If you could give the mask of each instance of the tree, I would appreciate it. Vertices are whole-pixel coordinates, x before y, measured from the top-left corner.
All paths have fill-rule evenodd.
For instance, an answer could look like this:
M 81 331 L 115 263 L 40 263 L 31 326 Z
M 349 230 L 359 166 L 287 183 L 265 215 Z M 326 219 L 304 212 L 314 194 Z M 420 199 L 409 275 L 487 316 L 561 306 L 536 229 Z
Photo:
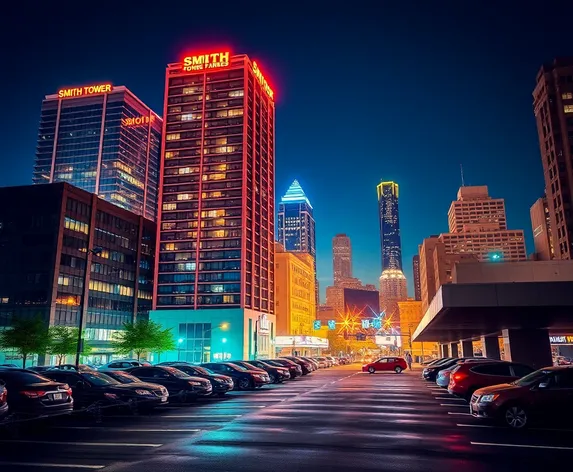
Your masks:
M 35 318 L 14 318 L 10 327 L 0 332 L 0 349 L 14 349 L 22 356 L 23 366 L 25 369 L 27 357 L 31 354 L 45 354 L 50 346 L 50 333 L 45 324 L 39 316 Z
M 170 350 L 174 350 L 176 346 L 170 329 L 162 329 L 161 325 L 151 320 L 137 320 L 135 323 L 131 322 L 124 323 L 124 330 L 114 333 L 112 341 L 116 353 L 122 355 L 128 355 L 133 351 L 137 357 L 138 362 L 143 353 L 151 351 L 159 353 Z
M 58 365 L 63 364 L 66 356 L 76 354 L 77 350 L 78 333 L 79 329 L 63 326 L 54 326 L 50 328 L 50 333 L 51 343 L 48 349 L 48 352 L 53 355 L 57 356 L 57 361 Z M 91 346 L 86 342 L 84 336 L 83 350 L 82 354 L 87 355 L 91 350 Z

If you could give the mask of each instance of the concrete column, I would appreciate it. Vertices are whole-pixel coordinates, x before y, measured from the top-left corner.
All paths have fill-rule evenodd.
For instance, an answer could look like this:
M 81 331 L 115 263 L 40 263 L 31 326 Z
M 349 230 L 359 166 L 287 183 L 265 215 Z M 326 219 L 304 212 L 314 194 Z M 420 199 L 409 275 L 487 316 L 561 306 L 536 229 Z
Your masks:
M 483 356 L 488 358 L 500 360 L 501 359 L 499 345 L 498 336 L 482 336 L 481 340 L 483 347 Z
M 450 343 L 451 358 L 452 357 L 459 357 L 459 350 L 458 343 Z
M 462 353 L 462 357 L 473 357 L 473 344 L 471 340 L 463 340 L 465 341 L 460 341 Z
M 441 357 L 450 357 L 449 354 L 449 345 L 447 344 L 441 344 L 440 347 Z
M 507 329 L 502 331 L 504 346 L 505 358 L 510 361 L 522 363 L 538 369 L 552 365 L 552 357 L 548 329 Z

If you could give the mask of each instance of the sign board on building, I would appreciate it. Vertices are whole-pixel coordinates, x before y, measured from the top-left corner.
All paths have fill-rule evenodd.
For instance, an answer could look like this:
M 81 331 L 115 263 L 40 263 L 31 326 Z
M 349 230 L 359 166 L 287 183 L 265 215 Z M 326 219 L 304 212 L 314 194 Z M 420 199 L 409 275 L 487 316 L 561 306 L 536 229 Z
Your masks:
M 266 314 L 261 314 L 258 319 L 258 323 L 257 332 L 260 334 L 268 334 L 270 331 L 270 322 Z
M 550 344 L 573 344 L 573 335 L 561 335 L 559 336 L 550 336 Z
M 99 84 L 87 86 L 62 89 L 58 90 L 58 98 L 75 98 L 85 96 L 95 95 L 110 92 L 112 91 L 112 85 L 108 83 L 103 84 Z
M 223 68 L 229 66 L 230 62 L 230 54 L 229 50 L 224 52 L 218 52 L 198 55 L 188 56 L 183 59 L 183 71 L 189 72 L 194 71 L 200 71 L 210 69 Z
M 134 127 L 143 125 L 147 125 L 155 121 L 155 115 L 151 115 L 134 117 L 122 118 L 121 121 L 122 125 L 128 127 Z
M 316 330 L 320 330 L 322 326 L 322 324 L 321 320 L 314 320 L 313 323 L 313 329 Z
M 312 336 L 296 335 L 298 336 L 277 336 L 275 339 L 275 343 L 276 347 L 300 347 L 323 348 L 328 348 L 329 343 L 327 338 L 323 338 Z
M 335 330 L 336 328 L 336 321 L 334 320 L 328 320 L 327 322 L 329 331 L 330 330 Z

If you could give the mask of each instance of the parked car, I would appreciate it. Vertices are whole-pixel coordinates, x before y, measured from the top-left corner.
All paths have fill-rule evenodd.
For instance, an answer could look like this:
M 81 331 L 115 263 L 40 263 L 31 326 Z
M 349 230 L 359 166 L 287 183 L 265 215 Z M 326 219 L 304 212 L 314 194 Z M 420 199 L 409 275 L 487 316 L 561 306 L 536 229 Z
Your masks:
M 250 370 L 229 362 L 223 362 L 221 363 L 204 363 L 200 366 L 205 367 L 215 372 L 232 377 L 234 382 L 235 387 L 239 390 L 253 390 L 271 382 L 268 374 L 259 370 Z
M 398 374 L 407 368 L 407 364 L 404 358 L 398 357 L 383 357 L 375 361 L 362 366 L 362 372 L 367 372 L 373 374 L 378 371 L 393 371 Z
M 135 367 L 151 366 L 151 364 L 147 362 L 142 362 L 135 360 L 125 359 L 118 360 L 112 361 L 99 367 L 98 370 L 102 371 L 121 370 L 125 370 L 130 368 Z
M 9 409 L 7 399 L 7 390 L 3 381 L 0 381 L 0 420 L 2 420 L 7 414 Z
M 340 365 L 346 365 L 351 363 L 351 362 L 350 358 L 346 357 L 339 357 L 338 360 Z
M 288 368 L 290 375 L 290 379 L 293 380 L 298 377 L 302 376 L 302 367 L 298 364 L 294 362 L 287 359 L 270 359 L 266 361 L 266 362 L 273 366 L 284 367 Z
M 213 389 L 209 380 L 203 378 L 192 376 L 174 367 L 166 366 L 152 366 L 148 367 L 134 367 L 126 371 L 146 382 L 156 383 L 165 387 L 168 391 L 171 398 L 184 402 L 195 399 L 200 396 L 210 395 Z
M 41 418 L 68 414 L 72 413 L 74 405 L 71 388 L 65 383 L 52 380 L 27 369 L 13 368 L 0 368 L 0 379 L 4 384 L 7 391 L 7 401 L 10 412 L 20 416 Z
M 469 358 L 460 360 L 455 364 L 451 366 L 446 369 L 439 371 L 436 377 L 436 384 L 443 388 L 448 388 L 450 381 L 452 371 L 457 368 L 459 364 L 466 363 L 473 363 L 494 362 L 498 362 L 494 359 L 479 357 L 474 358 Z
M 302 373 L 303 375 L 307 375 L 311 373 L 314 369 L 311 363 L 309 362 L 294 356 L 283 356 L 282 358 L 290 360 L 300 365 L 302 369 Z
M 319 368 L 318 362 L 314 359 L 310 357 L 306 356 L 298 356 L 302 359 L 307 361 L 311 363 L 313 367 L 313 370 L 318 370 Z
M 233 380 L 230 376 L 218 374 L 204 367 L 197 366 L 184 362 L 165 362 L 156 365 L 165 365 L 174 367 L 188 374 L 189 375 L 206 379 L 212 384 L 212 394 L 222 396 L 234 388 L 234 384 Z
M 489 420 L 496 420 L 513 429 L 521 429 L 535 422 L 564 422 L 573 420 L 573 411 L 571 407 L 573 400 L 573 367 L 547 367 L 533 372 L 514 382 L 490 386 L 476 390 L 471 398 L 470 411 L 474 417 Z
M 328 366 L 328 364 L 325 358 L 317 357 L 315 357 L 314 360 L 318 363 L 318 367 L 321 369 L 327 368 Z
M 17 368 L 19 367 L 15 364 L 8 363 L 6 364 L 0 364 L 0 369 L 1 367 L 8 368 Z
M 326 359 L 330 360 L 332 363 L 332 365 L 339 365 L 338 359 L 334 357 L 330 356 L 326 356 Z
M 265 360 L 252 360 L 247 363 L 256 368 L 262 369 L 264 371 L 268 373 L 271 383 L 281 383 L 286 380 L 290 379 L 291 376 L 288 367 L 283 367 L 273 366 Z M 238 364 L 244 367 L 248 367 L 243 364 Z
M 420 361 L 420 365 L 425 366 L 427 366 L 434 363 L 444 359 L 446 358 L 429 358 L 431 359 L 427 359 L 421 362 Z
M 426 380 L 435 382 L 437 375 L 440 371 L 448 368 L 457 364 L 458 361 L 465 359 L 466 358 L 447 358 L 447 359 L 425 367 L 422 371 L 422 377 Z
M 461 363 L 452 370 L 448 387 L 448 393 L 465 398 L 469 401 L 473 394 L 477 389 L 493 385 L 512 382 L 533 372 L 534 369 L 526 365 L 511 362 L 501 361 L 486 361 L 480 362 L 469 362 Z
M 167 402 L 168 396 L 164 390 L 160 390 L 158 386 L 141 383 L 134 383 L 124 384 L 105 374 L 97 371 L 70 371 L 50 370 L 45 375 L 55 380 L 68 383 L 72 389 L 76 409 L 83 409 L 95 404 L 111 408 L 121 408 L 133 404 L 145 408 L 151 408 L 159 404 Z
M 152 391 L 158 399 L 147 401 L 148 406 L 153 407 L 162 404 L 166 404 L 168 400 L 169 394 L 167 390 L 164 386 L 154 383 L 143 382 L 137 377 L 125 371 L 113 370 L 108 371 L 99 371 L 102 373 L 123 384 L 129 384 L 133 386 L 139 386 L 142 388 Z
M 73 371 L 77 371 L 78 369 L 77 369 L 75 364 L 61 364 L 63 365 L 59 365 L 47 366 L 50 368 L 46 370 L 56 370 Z M 97 371 L 97 369 L 93 366 L 86 364 L 79 364 L 79 369 L 81 371 Z

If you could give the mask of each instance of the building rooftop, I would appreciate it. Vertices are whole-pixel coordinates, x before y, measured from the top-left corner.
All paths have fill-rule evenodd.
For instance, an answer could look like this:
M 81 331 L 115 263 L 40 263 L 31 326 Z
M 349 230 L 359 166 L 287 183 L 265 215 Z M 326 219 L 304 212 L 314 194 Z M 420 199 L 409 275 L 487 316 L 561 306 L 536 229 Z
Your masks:
M 307 203 L 312 209 L 312 206 L 304 191 L 297 180 L 295 179 L 285 194 L 281 199 L 281 203 Z

